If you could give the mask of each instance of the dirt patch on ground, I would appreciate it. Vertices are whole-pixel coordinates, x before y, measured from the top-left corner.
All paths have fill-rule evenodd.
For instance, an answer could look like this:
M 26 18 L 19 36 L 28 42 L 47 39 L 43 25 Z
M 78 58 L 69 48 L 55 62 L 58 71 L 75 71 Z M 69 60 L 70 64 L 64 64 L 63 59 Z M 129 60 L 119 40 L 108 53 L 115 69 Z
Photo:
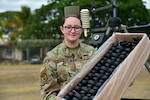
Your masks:
M 39 72 L 41 65 L 23 65 L 21 64 L 17 65 L 13 65 L 9 64 L 7 65 L 0 65 L 0 99 L 3 100 L 40 100 L 40 95 L 39 78 Z M 128 89 L 124 95 L 123 98 L 149 98 L 150 100 L 150 75 L 146 69 L 144 67 L 142 70 L 136 78 L 133 85 L 130 87 Z

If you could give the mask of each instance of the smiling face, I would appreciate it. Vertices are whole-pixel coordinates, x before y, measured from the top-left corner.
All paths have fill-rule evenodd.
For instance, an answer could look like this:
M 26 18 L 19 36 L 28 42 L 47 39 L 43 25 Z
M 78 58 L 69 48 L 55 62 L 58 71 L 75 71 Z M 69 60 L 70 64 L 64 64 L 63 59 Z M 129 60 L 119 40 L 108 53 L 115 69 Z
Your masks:
M 78 42 L 79 39 L 81 34 L 83 31 L 80 20 L 78 18 L 74 17 L 70 17 L 66 18 L 64 23 L 62 27 L 61 25 L 60 28 L 61 31 L 64 35 L 65 42 Z

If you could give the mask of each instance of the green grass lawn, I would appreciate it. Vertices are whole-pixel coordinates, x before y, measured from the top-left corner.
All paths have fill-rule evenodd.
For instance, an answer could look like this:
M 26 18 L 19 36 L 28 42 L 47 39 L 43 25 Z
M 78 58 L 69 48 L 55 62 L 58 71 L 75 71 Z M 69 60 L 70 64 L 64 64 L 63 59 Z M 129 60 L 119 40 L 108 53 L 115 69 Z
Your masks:
M 0 100 L 40 100 L 40 94 L 39 77 L 39 72 L 41 65 L 28 65 L 20 64 L 16 65 L 8 64 L 6 65 L 0 65 Z M 128 89 L 124 95 L 123 97 L 126 98 L 150 98 L 150 75 L 146 69 L 144 68 L 143 68 L 139 75 L 136 78 L 133 85 L 130 87 Z
M 3 100 L 40 100 L 40 95 L 39 78 L 39 74 L 40 66 L 42 65 L 21 65 L 23 64 L 13 65 L 9 64 L 7 65 L 0 65 L 0 99 Z

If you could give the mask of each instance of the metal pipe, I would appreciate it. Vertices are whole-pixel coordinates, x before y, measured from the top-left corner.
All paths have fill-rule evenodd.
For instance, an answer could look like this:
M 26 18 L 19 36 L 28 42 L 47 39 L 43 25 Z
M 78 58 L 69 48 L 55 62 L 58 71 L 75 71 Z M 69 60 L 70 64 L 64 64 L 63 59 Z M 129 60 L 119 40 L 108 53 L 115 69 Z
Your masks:
M 116 4 L 117 6 L 116 0 L 113 0 L 113 17 L 117 17 L 117 7 Z
M 98 8 L 92 10 L 92 12 L 97 12 L 108 9 L 113 7 L 113 5 L 109 5 L 111 6 L 107 6 Z

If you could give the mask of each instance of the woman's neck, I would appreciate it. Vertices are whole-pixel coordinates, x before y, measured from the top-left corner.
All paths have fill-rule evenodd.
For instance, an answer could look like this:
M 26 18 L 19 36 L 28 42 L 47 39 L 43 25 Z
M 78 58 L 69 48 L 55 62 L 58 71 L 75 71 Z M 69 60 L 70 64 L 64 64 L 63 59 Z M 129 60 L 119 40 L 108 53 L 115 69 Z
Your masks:
M 64 41 L 67 47 L 71 48 L 75 48 L 79 46 L 79 41 L 77 41 L 69 42 L 65 40 L 66 41 Z

